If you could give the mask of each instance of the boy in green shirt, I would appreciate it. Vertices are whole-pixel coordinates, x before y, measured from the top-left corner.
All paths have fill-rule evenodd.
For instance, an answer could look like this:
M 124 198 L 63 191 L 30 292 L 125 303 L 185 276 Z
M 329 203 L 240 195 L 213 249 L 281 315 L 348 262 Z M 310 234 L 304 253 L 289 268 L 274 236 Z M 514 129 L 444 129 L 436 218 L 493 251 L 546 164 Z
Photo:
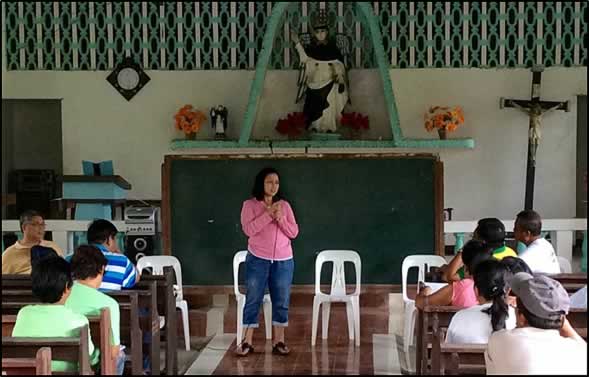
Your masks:
M 79 337 L 79 327 L 90 324 L 86 317 L 63 306 L 70 294 L 73 282 L 71 275 L 70 265 L 62 257 L 50 257 L 41 263 L 33 265 L 31 274 L 33 295 L 41 301 L 41 305 L 29 305 L 22 308 L 18 313 L 15 325 L 12 333 L 12 337 Z M 75 371 L 78 367 L 72 362 L 52 360 L 52 372 Z M 89 342 L 90 362 L 93 367 L 99 366 L 99 350 L 94 347 L 89 333 Z
M 81 245 L 76 250 L 71 260 L 71 268 L 73 277 L 75 281 L 71 290 L 71 293 L 65 304 L 65 306 L 75 312 L 86 316 L 93 315 L 99 315 L 102 308 L 108 308 L 110 312 L 111 326 L 111 354 L 112 360 L 116 360 L 117 375 L 122 375 L 124 370 L 125 354 L 120 345 L 120 317 L 119 304 L 111 297 L 99 291 L 98 291 L 103 279 L 105 268 L 108 262 L 103 253 L 96 247 L 89 245 Z

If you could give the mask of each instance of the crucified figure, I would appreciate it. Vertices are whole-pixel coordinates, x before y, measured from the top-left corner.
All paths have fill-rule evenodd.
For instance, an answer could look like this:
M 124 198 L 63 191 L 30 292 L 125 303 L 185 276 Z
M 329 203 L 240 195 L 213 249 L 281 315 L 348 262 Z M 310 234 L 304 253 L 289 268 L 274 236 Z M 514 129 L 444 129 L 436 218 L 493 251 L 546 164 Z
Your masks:
M 533 103 L 528 107 L 521 106 L 516 101 L 511 101 L 511 106 L 521 111 L 529 116 L 529 142 L 532 147 L 530 149 L 530 155 L 529 157 L 535 167 L 537 149 L 541 138 L 541 131 L 540 127 L 543 116 L 560 108 L 562 103 L 559 103 L 546 109 L 542 107 L 540 103 Z

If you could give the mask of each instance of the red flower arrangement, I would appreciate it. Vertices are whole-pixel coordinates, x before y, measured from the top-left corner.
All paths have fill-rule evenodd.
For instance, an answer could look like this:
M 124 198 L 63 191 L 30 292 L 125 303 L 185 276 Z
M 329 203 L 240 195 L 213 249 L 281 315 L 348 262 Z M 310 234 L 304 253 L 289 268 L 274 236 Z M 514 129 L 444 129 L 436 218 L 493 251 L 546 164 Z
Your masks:
M 369 129 L 369 121 L 368 117 L 356 112 L 350 113 L 343 113 L 340 122 L 341 126 L 351 128 L 349 129 L 360 131 Z
M 302 135 L 306 128 L 305 115 L 301 112 L 295 112 L 288 114 L 286 119 L 280 119 L 277 124 L 275 128 L 281 135 L 286 135 L 290 138 L 294 138 Z

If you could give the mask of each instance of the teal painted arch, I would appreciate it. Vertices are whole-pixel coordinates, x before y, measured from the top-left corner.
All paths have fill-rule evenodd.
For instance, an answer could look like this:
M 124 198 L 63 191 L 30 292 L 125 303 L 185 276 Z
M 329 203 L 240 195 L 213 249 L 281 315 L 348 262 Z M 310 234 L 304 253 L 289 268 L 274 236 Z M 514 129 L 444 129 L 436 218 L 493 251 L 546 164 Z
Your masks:
M 270 59 L 272 47 L 278 30 L 280 20 L 288 9 L 288 8 L 298 3 L 280 2 L 273 7 L 263 40 L 262 46 L 256 66 L 254 78 L 251 87 L 238 144 L 244 146 L 248 144 L 255 121 L 266 74 Z M 383 86 L 385 101 L 388 112 L 389 124 L 391 128 L 393 147 L 403 146 L 403 136 L 399 121 L 398 112 L 394 95 L 392 83 L 389 72 L 389 67 L 384 48 L 378 20 L 370 4 L 365 2 L 355 2 L 356 7 L 364 17 L 370 34 L 370 40 L 373 46 L 376 61 Z

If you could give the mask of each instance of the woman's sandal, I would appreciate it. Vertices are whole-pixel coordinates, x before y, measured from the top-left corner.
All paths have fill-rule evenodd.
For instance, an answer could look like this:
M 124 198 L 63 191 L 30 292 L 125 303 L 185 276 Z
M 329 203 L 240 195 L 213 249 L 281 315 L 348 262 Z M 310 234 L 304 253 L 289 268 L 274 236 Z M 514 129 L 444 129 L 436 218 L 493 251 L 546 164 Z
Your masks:
M 278 342 L 277 344 L 273 346 L 273 351 L 272 349 L 273 354 L 284 356 L 288 355 L 290 353 L 290 349 L 282 342 Z
M 248 355 L 249 354 L 254 352 L 254 350 L 253 346 L 246 342 L 245 342 L 236 348 L 235 353 L 238 356 L 244 357 Z

